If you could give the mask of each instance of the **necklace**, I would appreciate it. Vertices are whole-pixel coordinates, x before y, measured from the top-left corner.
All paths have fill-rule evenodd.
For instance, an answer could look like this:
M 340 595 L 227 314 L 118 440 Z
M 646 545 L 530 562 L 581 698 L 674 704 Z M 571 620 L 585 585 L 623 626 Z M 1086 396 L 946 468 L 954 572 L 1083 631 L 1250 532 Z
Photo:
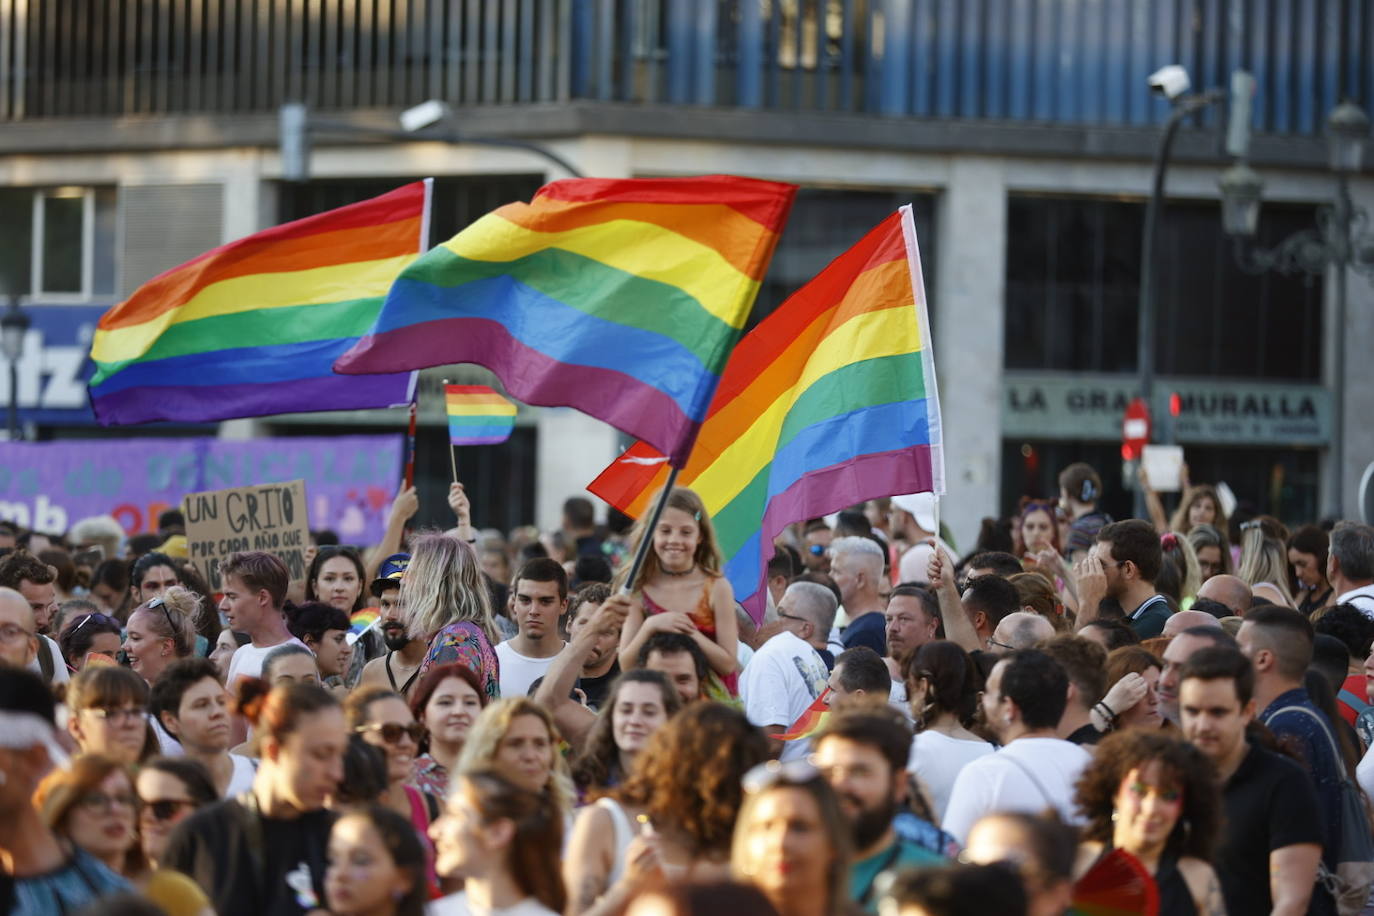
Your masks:
M 695 561 L 689 568 L 679 571 L 669 570 L 661 566 L 660 567 L 661 572 L 666 575 L 672 577 L 684 577 L 696 571 L 697 565 L 696 567 Z

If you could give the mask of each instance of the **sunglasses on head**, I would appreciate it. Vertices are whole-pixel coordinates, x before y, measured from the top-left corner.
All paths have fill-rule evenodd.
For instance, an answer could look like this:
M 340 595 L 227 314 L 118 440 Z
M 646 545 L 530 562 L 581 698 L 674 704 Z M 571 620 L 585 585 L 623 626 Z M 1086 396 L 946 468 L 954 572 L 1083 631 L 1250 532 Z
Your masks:
M 81 616 L 68 632 L 72 637 L 89 623 L 93 622 L 97 624 L 112 624 L 116 626 L 120 626 L 119 622 L 114 618 L 102 613 L 89 613 Z
M 415 743 L 419 744 L 428 732 L 423 724 L 416 722 L 403 725 L 399 723 L 390 722 L 388 723 L 376 723 L 359 727 L 354 730 L 361 734 L 372 730 L 378 732 L 385 743 L 390 744 L 397 744 L 403 736 L 408 734 Z
M 823 777 L 820 771 L 808 757 L 785 762 L 777 760 L 769 760 L 754 767 L 743 776 L 741 783 L 743 791 L 747 794 L 754 795 L 777 786 L 804 785 Z

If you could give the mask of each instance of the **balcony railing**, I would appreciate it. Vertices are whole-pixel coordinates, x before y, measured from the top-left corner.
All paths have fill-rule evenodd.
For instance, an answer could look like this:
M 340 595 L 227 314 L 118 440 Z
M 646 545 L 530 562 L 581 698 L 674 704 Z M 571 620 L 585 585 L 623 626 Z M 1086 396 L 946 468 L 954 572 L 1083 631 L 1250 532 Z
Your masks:
M 436 97 L 457 105 L 498 105 L 579 99 L 1065 124 L 1142 125 L 1159 121 L 1165 107 L 1146 92 L 1146 75 L 1165 63 L 1183 63 L 1199 86 L 1224 86 L 1230 70 L 1243 66 L 1260 80 L 1253 121 L 1258 131 L 1279 134 L 1319 134 L 1325 112 L 1346 95 L 1368 105 L 1374 94 L 1374 0 L 683 0 L 0 0 L 0 120 L 270 112 L 285 100 L 304 100 L 317 109 L 397 107 Z

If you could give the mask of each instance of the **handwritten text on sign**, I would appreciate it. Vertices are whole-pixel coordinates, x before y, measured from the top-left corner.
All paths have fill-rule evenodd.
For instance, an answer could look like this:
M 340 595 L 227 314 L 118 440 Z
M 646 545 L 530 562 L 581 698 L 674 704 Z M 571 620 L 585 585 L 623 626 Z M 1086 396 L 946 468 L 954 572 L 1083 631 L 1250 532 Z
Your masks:
M 209 583 L 213 593 L 222 591 L 221 565 L 234 552 L 261 551 L 276 555 L 285 565 L 293 582 L 304 579 L 306 572 L 304 550 L 310 543 L 304 481 L 299 479 L 283 483 L 251 486 L 188 494 L 183 501 L 183 511 L 186 519 L 188 556 Z

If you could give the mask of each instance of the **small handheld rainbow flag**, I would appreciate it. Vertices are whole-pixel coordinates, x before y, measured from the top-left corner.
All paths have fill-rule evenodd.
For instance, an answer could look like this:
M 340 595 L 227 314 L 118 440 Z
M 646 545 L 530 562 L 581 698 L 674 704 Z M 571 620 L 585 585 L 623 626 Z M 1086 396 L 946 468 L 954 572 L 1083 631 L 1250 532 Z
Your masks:
M 455 446 L 499 444 L 507 440 L 512 432 L 517 412 L 517 406 L 488 386 L 472 385 L 445 385 L 445 396 L 451 443 Z
M 829 717 L 829 698 L 830 690 L 827 686 L 812 703 L 784 733 L 778 735 L 778 739 L 786 741 L 799 740 L 810 736 L 821 729 Z

